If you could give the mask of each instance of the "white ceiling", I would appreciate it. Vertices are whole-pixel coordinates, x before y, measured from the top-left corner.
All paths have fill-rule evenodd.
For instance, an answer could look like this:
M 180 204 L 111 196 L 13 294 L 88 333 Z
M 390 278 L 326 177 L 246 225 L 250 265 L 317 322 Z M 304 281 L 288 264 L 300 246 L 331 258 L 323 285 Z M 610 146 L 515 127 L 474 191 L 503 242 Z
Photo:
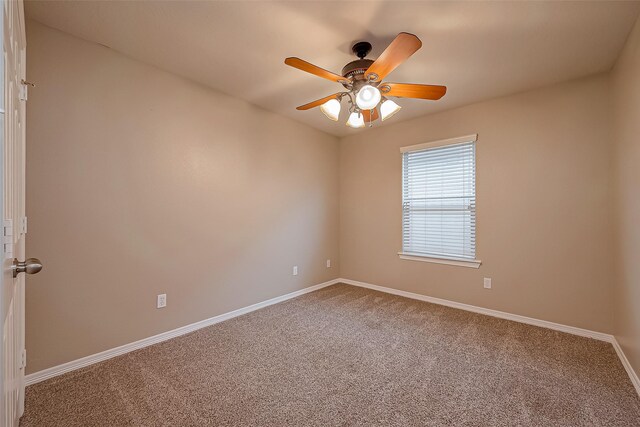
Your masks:
M 423 48 L 387 77 L 387 81 L 446 85 L 449 91 L 441 101 L 397 100 L 403 109 L 388 123 L 608 70 L 612 67 L 640 11 L 640 2 L 526 2 L 409 2 L 388 0 L 383 2 L 311 1 L 291 2 L 229 1 L 219 2 L 107 1 L 28 1 L 26 7 L 27 17 L 82 38 L 105 45 L 130 56 L 338 136 L 364 131 L 347 129 L 345 108 L 338 123 L 326 119 L 319 110 L 297 111 L 294 107 L 339 91 L 343 86 L 283 65 L 284 57 L 296 56 L 337 73 L 354 57 L 349 50 L 354 41 L 367 40 L 373 44 L 372 59 L 379 55 L 398 32 L 415 33 L 423 42 Z

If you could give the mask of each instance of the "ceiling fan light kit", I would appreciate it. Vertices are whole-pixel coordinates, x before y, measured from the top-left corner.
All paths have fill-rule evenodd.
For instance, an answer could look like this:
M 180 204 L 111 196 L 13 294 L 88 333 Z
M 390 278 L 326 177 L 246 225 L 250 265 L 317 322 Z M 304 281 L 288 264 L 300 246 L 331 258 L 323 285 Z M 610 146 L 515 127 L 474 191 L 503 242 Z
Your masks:
M 387 119 L 391 117 L 399 111 L 402 107 L 393 101 L 388 99 L 383 99 L 383 100 L 379 108 L 380 109 L 381 121 L 385 121 Z
M 347 126 L 354 128 L 360 128 L 365 127 L 364 117 L 362 113 L 358 111 L 353 111 L 350 115 L 348 120 L 346 123 Z
M 294 57 L 286 58 L 284 64 L 341 84 L 348 90 L 334 94 L 298 107 L 297 110 L 306 110 L 319 106 L 326 117 L 334 121 L 338 121 L 342 98 L 346 97 L 350 105 L 347 126 L 355 128 L 365 127 L 365 121 L 371 124 L 379 118 L 383 121 L 395 115 L 402 107 L 387 97 L 439 100 L 446 92 L 446 86 L 381 82 L 385 77 L 417 51 L 423 45 L 416 35 L 401 32 L 376 60 L 364 59 L 373 46 L 367 42 L 359 42 L 353 45 L 352 50 L 359 59 L 352 61 L 343 67 L 341 76 Z
M 329 100 L 320 106 L 321 111 L 325 114 L 326 117 L 334 121 L 338 120 L 341 107 L 340 101 L 336 98 L 334 98 Z
M 381 99 L 381 94 L 379 90 L 375 87 L 371 85 L 367 84 L 360 89 L 357 93 L 356 98 L 356 103 L 358 107 L 362 110 L 371 110 L 377 106 Z

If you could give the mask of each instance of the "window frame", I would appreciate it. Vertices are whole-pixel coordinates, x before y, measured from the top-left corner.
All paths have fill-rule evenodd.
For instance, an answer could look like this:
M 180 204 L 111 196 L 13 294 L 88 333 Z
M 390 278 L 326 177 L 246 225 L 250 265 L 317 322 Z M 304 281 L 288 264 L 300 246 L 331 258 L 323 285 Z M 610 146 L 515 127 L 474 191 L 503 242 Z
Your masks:
M 430 255 L 426 255 L 418 253 L 404 252 L 404 245 L 403 250 L 398 252 L 399 258 L 405 260 L 417 261 L 434 263 L 473 268 L 477 268 L 481 265 L 482 261 L 478 259 L 472 259 Z M 468 143 L 472 142 L 477 145 L 477 133 L 469 135 L 424 143 L 408 146 L 400 147 L 401 159 L 401 165 L 402 165 L 404 153 L 464 143 Z M 404 192 L 404 175 L 401 173 L 401 191 Z M 404 232 L 404 219 L 401 220 L 402 232 Z M 477 236 L 477 225 L 474 236 Z M 402 240 L 402 246 L 405 243 Z M 474 157 L 474 162 L 477 160 Z

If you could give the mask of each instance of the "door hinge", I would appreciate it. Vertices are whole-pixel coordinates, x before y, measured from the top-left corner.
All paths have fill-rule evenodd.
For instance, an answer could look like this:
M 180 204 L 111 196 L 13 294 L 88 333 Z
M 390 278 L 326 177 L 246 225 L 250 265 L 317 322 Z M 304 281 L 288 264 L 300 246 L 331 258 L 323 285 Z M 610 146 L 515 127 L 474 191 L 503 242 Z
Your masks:
M 35 87 L 35 83 L 29 82 L 23 79 L 21 79 L 21 86 L 19 86 L 19 99 L 23 101 L 27 101 L 28 97 L 28 86 Z
M 14 232 L 13 227 L 13 220 L 4 220 L 3 225 L 3 247 L 5 258 L 9 259 L 13 258 L 13 248 L 14 244 L 13 235 Z
M 25 215 L 21 220 L 21 233 L 23 234 L 27 234 L 27 218 Z
M 28 87 L 26 84 L 22 84 L 19 88 L 19 99 L 22 101 L 27 101 L 28 97 Z
M 27 356 L 26 349 L 23 349 L 21 353 L 20 365 L 20 369 L 22 369 L 26 368 L 27 362 Z

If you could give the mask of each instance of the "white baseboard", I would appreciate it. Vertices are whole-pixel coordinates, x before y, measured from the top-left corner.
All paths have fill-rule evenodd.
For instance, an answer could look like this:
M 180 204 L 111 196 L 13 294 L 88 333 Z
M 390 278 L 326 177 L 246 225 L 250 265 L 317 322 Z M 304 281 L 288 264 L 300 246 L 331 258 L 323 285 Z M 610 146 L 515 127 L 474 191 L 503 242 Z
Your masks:
M 634 385 L 635 389 L 640 397 L 640 379 L 634 370 L 623 351 L 616 338 L 614 337 L 612 344 L 621 362 L 628 374 L 633 385 Z
M 546 328 L 581 336 L 608 342 L 613 342 L 613 335 L 560 324 L 505 312 L 485 308 L 419 294 L 395 289 L 347 279 L 338 279 L 342 283 L 362 287 L 400 296 L 432 303 L 481 314 L 504 319 Z
M 150 337 L 146 338 L 95 354 L 36 372 L 25 376 L 25 385 L 28 386 L 62 374 L 88 366 L 120 355 L 177 337 L 197 330 L 244 314 L 306 294 L 340 282 L 337 278 L 323 283 L 312 286 L 261 302 L 226 313 L 188 325 Z
M 366 288 L 386 293 L 445 306 L 504 319 L 541 327 L 607 342 L 612 344 L 639 395 L 640 395 L 640 380 L 630 364 L 618 342 L 613 335 L 560 324 L 528 317 L 447 300 L 348 279 L 340 278 L 309 287 L 226 313 L 147 338 L 56 366 L 30 374 L 25 376 L 25 385 L 31 385 L 62 374 L 78 369 L 145 347 L 192 332 L 197 330 L 283 301 L 339 283 Z
M 457 302 L 428 296 L 376 285 L 364 282 L 341 278 L 337 282 L 370 289 L 391 294 L 450 307 L 463 310 L 495 317 L 518 322 L 550 329 L 571 334 L 594 339 L 611 343 L 615 350 L 639 396 L 640 396 L 640 380 L 625 355 L 622 349 L 616 339 L 613 335 L 560 324 L 528 317 L 480 307 Z

